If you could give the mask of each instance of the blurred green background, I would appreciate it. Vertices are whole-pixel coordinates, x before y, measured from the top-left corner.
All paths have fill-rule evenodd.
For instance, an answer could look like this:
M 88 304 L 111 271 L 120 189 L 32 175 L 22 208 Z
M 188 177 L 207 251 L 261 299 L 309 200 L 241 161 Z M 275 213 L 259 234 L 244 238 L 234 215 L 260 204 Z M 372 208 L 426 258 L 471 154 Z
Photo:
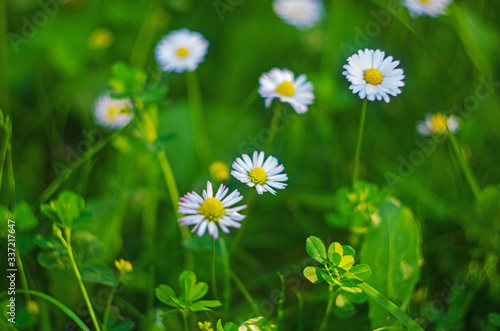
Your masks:
M 387 188 L 415 213 L 422 229 L 423 266 L 408 314 L 417 313 L 432 330 L 495 330 L 492 313 L 500 313 L 499 247 L 493 232 L 499 229 L 500 100 L 499 21 L 500 2 L 490 1 L 454 1 L 445 17 L 413 19 L 397 1 L 326 1 L 324 19 L 314 28 L 302 31 L 283 23 L 273 12 L 271 1 L 95 0 L 38 1 L 9 0 L 1 3 L 0 22 L 7 22 L 7 31 L 2 38 L 0 72 L 0 107 L 13 121 L 12 151 L 17 201 L 26 201 L 39 218 L 38 226 L 19 235 L 26 242 L 20 246 L 30 287 L 54 296 L 73 309 L 83 302 L 78 287 L 69 270 L 45 270 L 36 260 L 41 250 L 31 242 L 36 234 L 49 235 L 51 223 L 38 214 L 37 198 L 56 177 L 52 162 L 66 165 L 82 155 L 76 146 L 87 139 L 83 133 L 96 129 L 92 111 L 97 97 L 109 90 L 112 65 L 118 60 L 147 71 L 151 84 L 165 83 L 170 88 L 158 111 L 159 135 L 170 138 L 164 143 L 181 195 L 194 190 L 200 192 L 210 177 L 208 166 L 200 163 L 194 151 L 185 75 L 160 73 L 154 61 L 154 46 L 168 31 L 184 27 L 202 33 L 211 44 L 206 58 L 197 71 L 203 97 L 206 127 L 215 158 L 231 164 L 236 157 L 263 148 L 262 128 L 267 128 L 273 113 L 256 93 L 259 76 L 274 67 L 290 69 L 296 74 L 306 74 L 315 87 L 316 100 L 307 113 L 297 116 L 287 107 L 286 124 L 273 143 L 273 154 L 285 165 L 289 186 L 275 196 L 268 194 L 256 197 L 241 244 L 245 251 L 232 264 L 258 303 L 269 299 L 273 290 L 281 288 L 276 272 L 288 273 L 287 286 L 297 286 L 304 299 L 305 330 L 317 329 L 328 297 L 324 286 L 313 286 L 302 278 L 305 239 L 311 235 L 359 248 L 363 235 L 330 224 L 328 216 L 335 210 L 334 197 L 339 188 L 350 185 L 361 103 L 341 73 L 347 57 L 359 49 L 380 49 L 400 61 L 406 76 L 402 94 L 385 102 L 369 102 L 361 162 L 361 179 Z M 184 265 L 177 225 L 157 160 L 146 147 L 134 145 L 131 133 L 115 140 L 75 171 L 61 187 L 82 194 L 91 217 L 87 230 L 102 241 L 103 255 L 100 260 L 111 266 L 114 259 L 125 258 L 133 263 L 133 279 L 119 295 L 152 321 L 160 304 L 151 292 L 158 283 L 175 285 Z M 474 198 L 448 141 L 439 143 L 420 165 L 402 175 L 412 152 L 420 150 L 415 125 L 428 111 L 463 114 L 458 139 L 489 203 L 492 218 L 484 220 L 475 208 Z M 367 304 L 357 306 L 353 316 L 336 316 L 331 322 L 333 330 L 368 330 Z M 195 270 L 200 280 L 210 280 L 210 242 L 207 237 L 194 240 Z M 69 318 L 42 303 L 35 329 L 62 330 Z M 252 310 L 234 286 L 231 310 L 224 320 L 246 319 Z M 297 328 L 298 299 L 289 288 L 285 305 L 285 330 Z M 122 306 L 122 315 L 134 321 L 138 329 L 153 327 Z M 460 284 L 455 300 L 443 301 L 442 294 L 449 286 L 446 282 Z M 247 196 L 250 189 L 232 178 L 225 184 Z M 12 204 L 12 197 L 4 184 L 1 191 L 2 205 Z M 181 328 L 174 317 L 163 321 L 169 331 Z M 220 318 L 220 313 L 199 313 L 198 320 Z M 388 184 L 388 172 L 398 176 L 402 180 Z M 89 285 L 93 297 L 102 287 Z M 229 243 L 238 230 L 234 229 L 226 238 Z M 276 316 L 276 303 L 269 316 Z

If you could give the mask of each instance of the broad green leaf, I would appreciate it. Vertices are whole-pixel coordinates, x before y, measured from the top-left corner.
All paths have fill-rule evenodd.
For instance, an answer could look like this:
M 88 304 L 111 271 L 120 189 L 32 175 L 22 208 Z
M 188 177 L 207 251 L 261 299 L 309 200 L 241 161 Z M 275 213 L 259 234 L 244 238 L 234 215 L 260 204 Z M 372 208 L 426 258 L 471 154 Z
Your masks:
M 185 270 L 180 274 L 179 279 L 179 280 L 181 287 L 182 292 L 181 293 L 181 297 L 187 302 L 192 301 L 192 299 L 190 296 L 192 287 L 194 287 L 196 283 L 196 275 L 191 271 Z
M 189 294 L 189 300 L 194 301 L 196 301 L 200 299 L 204 296 L 205 296 L 209 288 L 209 287 L 206 283 L 202 282 L 198 282 L 200 283 L 197 283 L 193 286 L 192 287 Z
M 59 222 L 68 227 L 72 226 L 74 221 L 80 216 L 84 209 L 85 205 L 84 199 L 79 195 L 71 191 L 62 191 L 56 200 L 52 200 L 47 204 L 42 205 L 41 208 L 42 213 L 43 213 L 54 221 Z
M 344 256 L 349 255 L 354 257 L 355 255 L 355 251 L 351 246 L 347 245 L 342 245 L 343 250 L 343 254 Z
M 372 272 L 371 269 L 368 265 L 364 264 L 358 264 L 349 269 L 350 273 L 355 275 L 358 278 L 364 281 L 371 277 Z
M 231 322 L 227 322 L 224 326 L 224 331 L 238 331 L 239 329 L 237 325 Z
M 339 308 L 346 311 L 350 311 L 350 312 L 354 311 L 354 306 L 346 296 L 342 294 L 339 294 L 335 300 L 335 305 Z
M 321 268 L 311 267 L 306 267 L 303 272 L 304 276 L 312 283 L 317 284 L 323 282 L 324 279 L 323 278 L 321 275 Z
M 23 201 L 18 204 L 14 211 L 13 219 L 15 220 L 16 224 L 16 228 L 21 231 L 29 230 L 37 226 L 38 222 L 37 218 L 33 214 L 31 209 L 27 203 Z
M 170 286 L 162 284 L 163 285 L 159 285 L 155 290 L 155 293 L 158 299 L 162 302 L 166 304 L 175 307 L 179 307 L 175 303 L 171 298 L 171 297 L 175 297 L 175 293 L 173 289 Z
M 342 268 L 344 270 L 349 270 L 354 264 L 354 257 L 350 255 L 345 255 L 347 256 L 343 256 L 339 264 L 338 263 L 338 267 Z
M 188 308 L 192 311 L 194 312 L 199 311 L 211 311 L 211 309 L 207 307 L 197 303 L 194 303 L 188 306 Z
M 366 301 L 367 300 L 367 296 L 362 290 L 357 287 L 342 287 L 343 293 L 344 296 L 348 298 L 351 302 L 355 303 L 360 304 Z
M 343 247 L 338 242 L 334 242 L 329 246 L 328 251 L 328 258 L 334 265 L 338 265 L 341 262 L 343 254 Z
M 361 251 L 361 261 L 370 265 L 372 271 L 372 275 L 367 283 L 376 289 L 403 310 L 407 309 L 413 289 L 419 277 L 421 254 L 421 237 L 420 230 L 410 210 L 394 198 L 388 198 L 379 205 L 379 216 L 367 233 Z M 370 313 L 369 311 L 372 328 L 384 327 L 391 323 L 387 321 L 390 315 L 386 310 L 373 300 L 369 300 Z
M 179 306 L 184 308 L 188 307 L 188 306 L 185 302 L 178 298 L 174 296 L 169 297 L 171 298 L 173 302 Z
M 202 305 L 206 307 L 212 307 L 210 308 L 221 306 L 221 302 L 218 300 L 201 300 L 195 303 Z
M 313 236 L 310 236 L 306 241 L 306 250 L 309 256 L 310 256 L 315 260 L 323 264 L 325 260 L 327 260 L 326 250 L 324 245 L 322 241 L 318 238 Z
M 103 284 L 113 286 L 118 286 L 118 281 L 114 275 L 110 267 L 104 264 L 92 264 L 90 265 L 83 265 L 80 269 L 81 277 L 85 280 L 91 282 Z

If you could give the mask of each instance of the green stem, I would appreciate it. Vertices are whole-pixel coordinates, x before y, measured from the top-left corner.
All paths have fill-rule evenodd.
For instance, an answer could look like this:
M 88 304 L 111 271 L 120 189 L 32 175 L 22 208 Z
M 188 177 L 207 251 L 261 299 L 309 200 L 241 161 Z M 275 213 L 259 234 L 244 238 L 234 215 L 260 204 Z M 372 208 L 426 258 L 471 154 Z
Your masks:
M 189 331 L 187 318 L 187 314 L 186 314 L 183 312 L 182 311 L 183 321 L 184 331 Z
M 231 304 L 231 289 L 230 278 L 231 272 L 230 265 L 229 256 L 225 242 L 223 238 L 219 239 L 222 260 L 223 270 L 224 294 L 224 300 L 223 315 L 228 316 L 229 311 Z
M 147 58 L 148 52 L 155 36 L 155 31 L 154 24 L 151 23 L 151 19 L 155 13 L 158 5 L 158 0 L 151 0 L 143 21 L 142 25 L 140 29 L 133 48 L 131 54 L 130 62 L 131 66 L 143 68 L 146 62 Z
M 302 295 L 299 291 L 295 290 L 294 291 L 294 292 L 297 298 L 298 304 L 298 322 L 297 331 L 303 331 L 304 327 L 304 301 Z
M 216 274 L 215 267 L 215 241 L 214 237 L 211 236 L 211 270 L 212 284 L 212 288 L 215 299 L 219 299 L 217 288 Z
M 113 287 L 112 291 L 110 295 L 107 300 L 104 313 L 103 320 L 103 326 L 104 330 L 107 330 L 107 324 L 109 316 L 112 303 L 113 299 L 117 289 L 117 287 Z
M 87 292 L 82 280 L 81 275 L 78 268 L 74 257 L 72 248 L 71 243 L 71 231 L 68 227 L 66 230 L 65 228 L 66 236 L 66 240 L 64 239 L 60 230 L 58 228 L 57 234 L 62 243 L 66 247 L 71 264 L 76 277 L 83 296 L 89 311 L 92 320 L 95 328 L 98 331 L 100 331 L 100 327 L 98 322 Z
M 160 165 L 164 175 L 167 187 L 171 201 L 177 220 L 183 216 L 178 212 L 179 194 L 173 173 L 169 162 L 165 152 L 160 150 L 157 154 Z M 185 254 L 185 259 L 186 269 L 193 270 L 194 262 L 192 252 L 188 250 L 184 250 Z M 183 241 L 189 240 L 190 234 L 187 228 L 178 223 Z
M 237 247 L 242 237 L 245 228 L 248 221 L 248 219 L 250 212 L 250 208 L 252 200 L 256 190 L 255 189 L 251 189 L 248 196 L 246 204 L 247 206 L 246 211 L 246 215 L 245 219 L 242 223 L 242 226 L 238 231 L 232 243 L 229 252 L 230 256 L 231 255 Z
M 265 145 L 264 151 L 266 155 L 271 151 L 272 144 L 275 138 L 277 131 L 277 129 L 283 113 L 285 104 L 281 102 L 278 101 L 275 107 L 273 112 L 273 116 L 271 119 L 269 127 L 270 135 Z
M 329 298 L 326 310 L 320 327 L 320 331 L 322 331 L 327 330 L 329 321 L 329 317 L 333 309 L 334 302 L 335 296 L 336 291 L 333 291 L 333 285 L 329 284 Z
M 446 127 L 447 132 L 454 150 L 465 176 L 478 204 L 481 206 L 480 193 L 481 191 L 478 183 L 470 168 L 469 164 L 468 164 L 462 149 L 459 144 L 453 132 Z
M 237 276 L 234 272 L 231 272 L 231 276 L 233 280 L 253 310 L 257 315 L 258 316 L 262 316 L 262 313 L 256 304 L 254 300 L 247 289 L 246 288 L 244 284 Z
M 18 268 L 20 272 L 22 288 L 28 291 L 29 291 L 29 288 L 26 276 L 24 269 L 22 260 L 20 252 L 17 254 L 16 255 L 16 261 Z M 29 292 L 26 292 L 25 295 L 26 300 L 26 304 L 28 304 L 31 300 L 31 298 Z
M 189 100 L 193 134 L 195 145 L 198 155 L 203 166 L 208 166 L 208 164 L 212 158 L 212 150 L 209 141 L 204 117 L 202 99 L 198 78 L 196 72 L 186 72 L 186 77 Z
M 354 184 L 358 181 L 359 175 L 359 166 L 361 151 L 362 142 L 365 120 L 366 115 L 367 99 L 365 98 L 363 100 L 360 120 L 358 133 L 358 137 L 356 149 L 355 160 L 353 174 L 353 179 L 352 184 L 354 188 Z
M 131 126 L 134 121 L 133 119 L 128 125 L 119 130 L 115 131 L 109 135 L 96 145 L 94 146 L 71 166 L 66 167 L 62 172 L 41 194 L 38 199 L 38 204 L 43 203 L 49 199 L 57 190 L 63 182 L 64 182 L 72 175 L 74 171 L 91 158 L 111 141 L 120 134 L 124 131 Z
M 372 287 L 353 274 L 346 270 L 345 274 L 348 278 L 350 282 L 360 288 L 364 292 L 371 298 L 379 304 L 390 313 L 406 326 L 410 331 L 417 330 L 424 331 L 418 324 L 402 311 L 392 302 Z M 356 282 L 352 281 L 356 279 Z

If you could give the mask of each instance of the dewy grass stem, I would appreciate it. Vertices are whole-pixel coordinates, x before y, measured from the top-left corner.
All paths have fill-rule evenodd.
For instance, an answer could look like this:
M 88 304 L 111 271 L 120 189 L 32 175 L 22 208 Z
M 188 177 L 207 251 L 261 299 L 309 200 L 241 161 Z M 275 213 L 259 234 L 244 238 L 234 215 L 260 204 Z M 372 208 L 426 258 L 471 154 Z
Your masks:
M 455 153 L 458 159 L 465 176 L 478 204 L 481 206 L 480 194 L 481 190 L 477 181 L 466 159 L 462 149 L 459 144 L 453 132 L 446 126 L 446 129 L 451 143 L 453 147 Z
M 363 100 L 361 112 L 361 116 L 359 124 L 358 136 L 355 155 L 355 160 L 353 172 L 353 177 L 352 184 L 354 188 L 354 184 L 358 181 L 359 175 L 359 166 L 361 151 L 364 127 L 366 115 L 367 102 L 367 98 L 363 99 Z

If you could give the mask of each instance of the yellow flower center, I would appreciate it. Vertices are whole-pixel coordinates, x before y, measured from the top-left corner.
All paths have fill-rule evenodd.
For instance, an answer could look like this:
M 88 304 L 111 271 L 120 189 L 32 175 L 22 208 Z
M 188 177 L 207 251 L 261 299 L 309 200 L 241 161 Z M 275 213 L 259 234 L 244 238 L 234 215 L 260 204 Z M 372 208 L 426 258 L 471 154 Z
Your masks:
M 210 166 L 210 171 L 213 177 L 222 182 L 222 181 L 226 181 L 230 176 L 230 174 L 228 166 L 225 162 L 221 161 L 214 161 Z
M 182 48 L 177 49 L 176 53 L 178 57 L 182 58 L 186 57 L 189 53 L 189 50 L 186 48 L 182 47 Z
M 382 73 L 377 69 L 372 68 L 367 70 L 364 73 L 364 80 L 369 84 L 374 85 L 378 85 L 382 82 L 383 78 Z
M 428 121 L 431 131 L 435 133 L 443 133 L 446 131 L 447 121 L 447 116 L 441 113 L 436 113 L 436 114 L 430 117 Z
M 118 270 L 124 272 L 122 271 L 130 272 L 134 269 L 133 268 L 130 262 L 123 259 L 119 259 L 121 260 L 115 260 L 115 266 Z
M 267 179 L 267 176 L 265 170 L 261 167 L 256 167 L 248 173 L 249 178 L 253 183 L 262 185 L 266 183 Z
M 432 0 L 419 0 L 420 2 L 424 3 L 428 3 Z
M 114 120 L 115 117 L 120 114 L 125 114 L 130 113 L 131 110 L 130 109 L 128 106 L 123 108 L 115 107 L 117 106 L 113 106 L 109 108 L 108 115 L 111 120 Z
M 225 213 L 225 209 L 221 202 L 217 199 L 213 197 L 212 198 L 208 198 L 203 201 L 200 205 L 198 213 L 205 216 L 205 218 L 209 221 L 217 222 L 224 214 Z
M 293 84 L 289 81 L 284 81 L 277 87 L 276 92 L 284 96 L 293 96 L 295 92 L 294 89 Z

